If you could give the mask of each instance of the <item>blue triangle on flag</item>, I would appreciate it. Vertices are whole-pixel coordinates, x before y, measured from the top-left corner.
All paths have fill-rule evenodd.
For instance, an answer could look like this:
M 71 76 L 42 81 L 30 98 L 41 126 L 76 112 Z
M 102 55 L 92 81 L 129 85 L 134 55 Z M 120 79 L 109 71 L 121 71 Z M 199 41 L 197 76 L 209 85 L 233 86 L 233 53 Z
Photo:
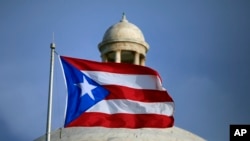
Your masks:
M 65 126 L 77 118 L 83 113 L 97 103 L 105 98 L 109 93 L 109 91 L 82 72 L 66 61 L 62 58 L 61 57 L 61 61 L 63 66 L 66 79 L 68 94 L 67 110 L 66 113 Z

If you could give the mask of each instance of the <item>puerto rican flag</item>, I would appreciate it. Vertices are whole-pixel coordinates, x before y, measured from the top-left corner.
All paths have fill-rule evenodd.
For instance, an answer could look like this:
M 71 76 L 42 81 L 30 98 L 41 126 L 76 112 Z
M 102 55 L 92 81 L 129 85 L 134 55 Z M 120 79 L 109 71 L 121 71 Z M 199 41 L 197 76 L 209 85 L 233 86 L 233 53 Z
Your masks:
M 82 126 L 88 127 L 95 126 L 99 126 L 111 128 L 161 128 L 172 127 L 174 123 L 173 113 L 174 111 L 174 102 L 162 85 L 160 77 L 156 71 L 148 67 L 129 64 L 115 63 L 104 63 L 63 56 L 60 56 L 60 58 L 64 72 L 68 92 L 66 116 L 65 123 L 65 127 Z

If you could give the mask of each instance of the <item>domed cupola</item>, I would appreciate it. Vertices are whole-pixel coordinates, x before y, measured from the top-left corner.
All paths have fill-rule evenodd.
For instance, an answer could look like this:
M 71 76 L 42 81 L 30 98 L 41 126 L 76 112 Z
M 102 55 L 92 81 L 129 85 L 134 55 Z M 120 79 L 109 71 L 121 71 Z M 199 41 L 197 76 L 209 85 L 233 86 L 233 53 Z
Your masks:
M 108 28 L 103 37 L 102 41 L 98 46 L 101 53 L 102 61 L 105 62 L 127 63 L 129 63 L 139 65 L 145 65 L 145 60 L 146 54 L 149 48 L 149 46 L 145 40 L 143 34 L 139 28 L 135 25 L 129 22 L 126 18 L 125 14 L 123 14 L 122 19 L 117 23 Z

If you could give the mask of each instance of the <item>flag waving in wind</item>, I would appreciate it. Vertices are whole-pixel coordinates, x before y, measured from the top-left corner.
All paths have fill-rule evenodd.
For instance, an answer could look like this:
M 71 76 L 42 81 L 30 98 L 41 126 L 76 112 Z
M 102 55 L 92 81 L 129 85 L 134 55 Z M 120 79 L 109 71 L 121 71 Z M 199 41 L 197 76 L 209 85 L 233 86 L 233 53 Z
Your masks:
M 174 122 L 173 114 L 174 110 L 174 104 L 172 99 L 162 85 L 160 77 L 157 72 L 147 67 L 129 64 L 113 63 L 103 63 L 80 59 L 62 56 L 60 57 L 63 68 L 66 81 L 68 94 L 65 127 L 80 126 L 100 126 L 114 128 L 147 128 L 161 128 L 172 127 Z

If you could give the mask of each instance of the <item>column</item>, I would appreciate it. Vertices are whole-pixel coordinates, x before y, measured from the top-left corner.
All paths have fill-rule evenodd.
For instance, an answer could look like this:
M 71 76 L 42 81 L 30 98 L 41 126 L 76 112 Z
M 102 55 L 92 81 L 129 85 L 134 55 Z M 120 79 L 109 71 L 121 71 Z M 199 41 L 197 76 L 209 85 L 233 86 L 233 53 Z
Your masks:
M 104 53 L 101 57 L 102 58 L 102 62 L 107 62 L 108 60 L 107 61 L 107 57 Z
M 145 66 L 145 57 L 143 56 L 140 61 L 140 65 L 143 66 Z
M 115 62 L 117 63 L 121 63 L 121 50 L 117 50 L 115 53 Z
M 134 58 L 135 56 L 134 60 L 134 64 L 139 65 L 140 65 L 139 62 L 140 58 L 140 54 L 137 52 L 135 52 Z

